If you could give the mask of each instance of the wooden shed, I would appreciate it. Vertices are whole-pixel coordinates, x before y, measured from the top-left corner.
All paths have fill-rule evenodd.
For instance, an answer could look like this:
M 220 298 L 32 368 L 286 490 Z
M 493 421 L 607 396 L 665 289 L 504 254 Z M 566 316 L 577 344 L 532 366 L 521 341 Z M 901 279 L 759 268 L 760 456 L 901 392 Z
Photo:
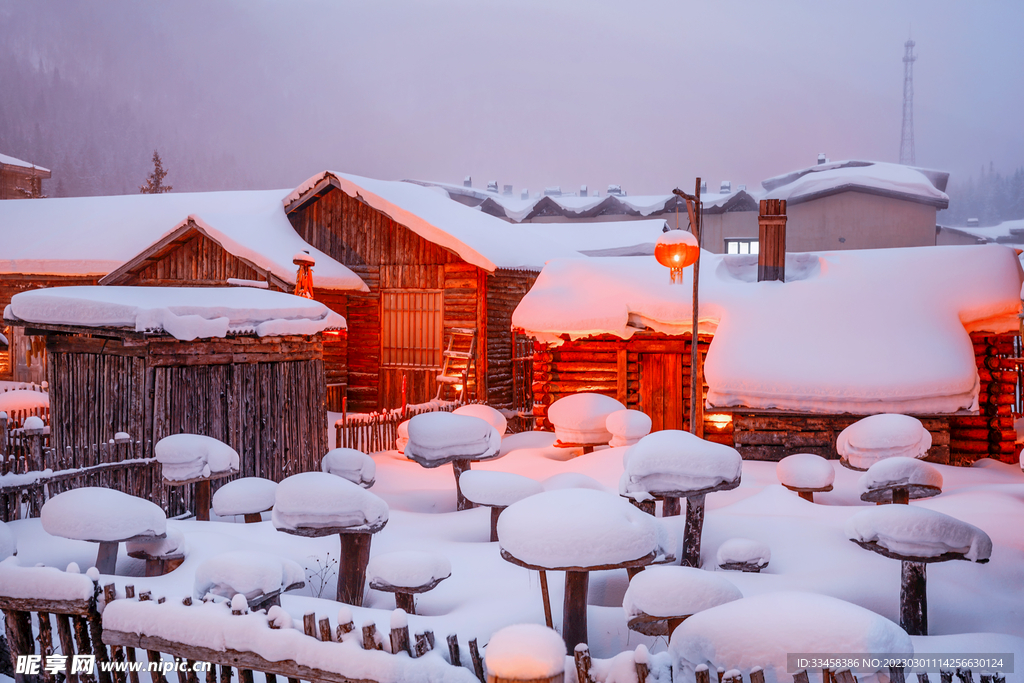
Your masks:
M 933 437 L 932 459 L 961 465 L 988 456 L 1009 462 L 1016 457 L 1014 419 L 1022 414 L 1020 373 L 1013 359 L 1021 354 L 1016 332 L 1021 274 L 1014 252 L 1001 247 L 951 247 L 800 255 L 805 269 L 792 268 L 793 282 L 757 284 L 748 272 L 757 262 L 747 257 L 703 255 L 700 349 L 705 365 L 703 432 L 706 438 L 734 446 L 748 459 L 774 460 L 803 451 L 834 458 L 838 432 L 864 416 L 881 412 L 900 412 L 920 418 Z M 538 428 L 548 429 L 547 408 L 558 398 L 581 391 L 601 392 L 651 416 L 655 429 L 689 429 L 691 284 L 672 286 L 652 258 L 550 262 L 516 312 L 513 321 L 536 339 L 533 387 Z M 956 268 L 971 285 L 948 282 L 948 273 Z M 901 292 L 893 284 L 904 278 Z
M 531 287 L 543 262 L 554 256 L 580 257 L 579 253 L 551 241 L 527 226 L 514 226 L 450 200 L 441 192 L 410 183 L 381 181 L 326 171 L 310 179 L 285 199 L 285 210 L 300 238 L 354 271 L 368 286 L 369 292 L 349 294 L 345 315 L 348 322 L 348 409 L 362 411 L 399 407 L 404 398 L 410 403 L 426 402 L 438 395 L 438 376 L 449 377 L 441 396 L 454 397 L 465 373 L 467 398 L 476 398 L 498 407 L 516 408 L 514 396 L 525 397 L 529 378 L 517 373 L 516 341 L 511 329 L 511 312 Z M 519 368 L 527 367 L 520 355 Z
M 80 287 L 32 291 L 15 296 L 7 322 L 24 328 L 26 335 L 44 337 L 49 357 L 51 433 L 55 448 L 94 448 L 122 431 L 146 444 L 147 449 L 162 438 L 175 433 L 198 433 L 225 441 L 241 454 L 243 476 L 259 476 L 278 480 L 295 473 L 316 469 L 328 448 L 321 332 L 343 327 L 344 321 L 320 303 L 282 293 L 240 288 L 174 288 Z
M 362 280 L 348 268 L 303 241 L 295 232 L 279 209 L 255 215 L 214 216 L 206 220 L 195 214 L 189 217 L 98 282 L 103 285 L 208 287 L 229 285 L 259 287 L 290 294 L 295 288 L 297 267 L 292 256 L 301 251 L 313 258 L 313 298 L 340 315 L 345 315 L 349 293 L 369 291 Z M 348 383 L 347 334 L 343 331 L 332 331 L 322 334 L 323 364 L 327 389 L 328 410 L 340 411 Z
M 51 178 L 51 170 L 0 153 L 0 200 L 11 199 L 37 198 L 42 197 L 42 180 Z

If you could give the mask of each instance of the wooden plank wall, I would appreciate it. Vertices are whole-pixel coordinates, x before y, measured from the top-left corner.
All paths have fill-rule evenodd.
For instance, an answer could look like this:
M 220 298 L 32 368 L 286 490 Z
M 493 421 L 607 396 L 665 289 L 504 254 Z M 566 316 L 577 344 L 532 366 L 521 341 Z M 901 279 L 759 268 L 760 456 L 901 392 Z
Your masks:
M 320 459 L 328 449 L 324 374 L 321 342 L 303 337 L 241 337 L 199 342 L 163 340 L 133 342 L 52 335 L 47 339 L 51 358 L 51 421 L 56 447 L 88 450 L 94 444 L 106 442 L 121 430 L 149 444 L 174 433 L 197 433 L 220 439 L 235 448 L 242 458 L 242 476 L 262 476 L 277 481 L 291 474 L 318 469 Z
M 0 273 L 0 313 L 10 303 L 13 296 L 18 293 L 46 287 L 96 285 L 100 276 L 96 275 L 89 276 L 73 275 L 62 276 L 58 275 L 43 275 Z M 13 355 L 17 349 L 10 348 L 5 351 L 0 351 L 0 380 L 13 380 Z M 12 328 L 3 324 L 0 320 L 0 330 L 10 341 L 13 337 Z
M 202 233 L 193 230 L 181 243 L 173 243 L 161 252 L 119 284 L 151 286 L 225 286 L 228 278 L 252 280 L 265 280 L 264 274 L 248 265 Z
M 349 267 L 363 279 L 371 290 L 369 294 L 350 294 L 348 300 L 348 408 L 353 411 L 364 412 L 401 406 L 401 377 L 406 376 L 409 403 L 434 398 L 437 369 L 382 368 L 380 357 L 381 340 L 380 293 L 381 289 L 408 288 L 444 289 L 444 328 L 465 327 L 478 329 L 476 366 L 481 373 L 480 394 L 486 394 L 487 343 L 486 302 L 487 281 L 484 271 L 465 262 L 454 253 L 423 238 L 379 211 L 337 189 L 330 190 L 296 210 L 289 217 L 298 234 L 309 243 Z M 470 396 L 477 394 L 477 379 L 472 377 L 469 384 Z
M 17 189 L 21 188 L 38 193 L 42 192 L 41 178 L 31 172 L 18 171 L 18 167 L 6 166 L 0 170 L 0 200 L 17 199 L 26 199 L 25 195 Z
M 493 407 L 512 408 L 514 403 L 512 362 L 513 352 L 513 343 L 511 319 L 513 311 L 535 282 L 538 272 L 523 270 L 500 270 L 488 275 L 486 280 L 487 346 L 488 380 L 486 402 Z
M 53 335 L 46 337 L 49 360 L 48 375 L 51 416 L 50 427 L 54 446 L 59 452 L 71 448 L 77 453 L 84 453 L 98 444 L 105 444 L 119 432 L 126 432 L 134 439 L 146 442 L 149 437 L 145 424 L 145 349 L 126 347 L 118 341 Z M 82 467 L 97 463 L 91 462 L 74 462 L 72 467 Z

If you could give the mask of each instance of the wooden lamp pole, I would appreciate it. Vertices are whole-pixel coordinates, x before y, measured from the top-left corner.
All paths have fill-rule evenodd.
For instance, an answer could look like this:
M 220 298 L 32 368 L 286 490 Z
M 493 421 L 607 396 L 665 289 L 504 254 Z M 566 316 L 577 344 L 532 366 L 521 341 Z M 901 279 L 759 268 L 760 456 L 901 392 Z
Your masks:
M 699 278 L 700 252 L 698 248 L 696 260 L 693 265 L 691 357 L 690 408 L 690 432 L 703 439 L 703 371 L 698 340 Z M 701 241 L 702 216 L 703 212 L 700 198 L 701 188 L 701 180 L 698 176 L 695 183 L 695 192 L 692 196 L 678 189 L 673 190 L 673 194 L 682 197 L 686 202 L 691 230 L 699 245 Z

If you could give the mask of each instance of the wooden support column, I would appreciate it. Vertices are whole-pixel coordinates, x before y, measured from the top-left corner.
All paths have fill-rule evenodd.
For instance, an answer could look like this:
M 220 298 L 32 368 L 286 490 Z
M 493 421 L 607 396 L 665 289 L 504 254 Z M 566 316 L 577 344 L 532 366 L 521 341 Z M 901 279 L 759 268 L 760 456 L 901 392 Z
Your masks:
M 919 562 L 902 560 L 900 608 L 900 626 L 910 635 L 927 635 L 928 630 L 927 621 L 926 564 Z
M 683 540 L 683 551 L 680 565 L 700 568 L 701 537 L 705 507 L 705 494 L 699 494 L 687 498 L 687 506 Z
M 786 200 L 770 199 L 760 200 L 759 232 L 758 281 L 785 281 L 786 230 Z

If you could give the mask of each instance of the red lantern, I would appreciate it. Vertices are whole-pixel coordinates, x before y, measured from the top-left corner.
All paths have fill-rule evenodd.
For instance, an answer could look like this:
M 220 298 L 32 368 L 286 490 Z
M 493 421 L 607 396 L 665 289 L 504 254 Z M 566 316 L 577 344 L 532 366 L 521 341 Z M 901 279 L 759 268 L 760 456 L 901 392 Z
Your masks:
M 669 230 L 660 236 L 655 245 L 655 258 L 662 265 L 670 269 L 672 283 L 677 284 L 682 283 L 682 272 L 684 268 L 695 263 L 699 255 L 700 249 L 696 238 L 691 232 L 683 230 Z

